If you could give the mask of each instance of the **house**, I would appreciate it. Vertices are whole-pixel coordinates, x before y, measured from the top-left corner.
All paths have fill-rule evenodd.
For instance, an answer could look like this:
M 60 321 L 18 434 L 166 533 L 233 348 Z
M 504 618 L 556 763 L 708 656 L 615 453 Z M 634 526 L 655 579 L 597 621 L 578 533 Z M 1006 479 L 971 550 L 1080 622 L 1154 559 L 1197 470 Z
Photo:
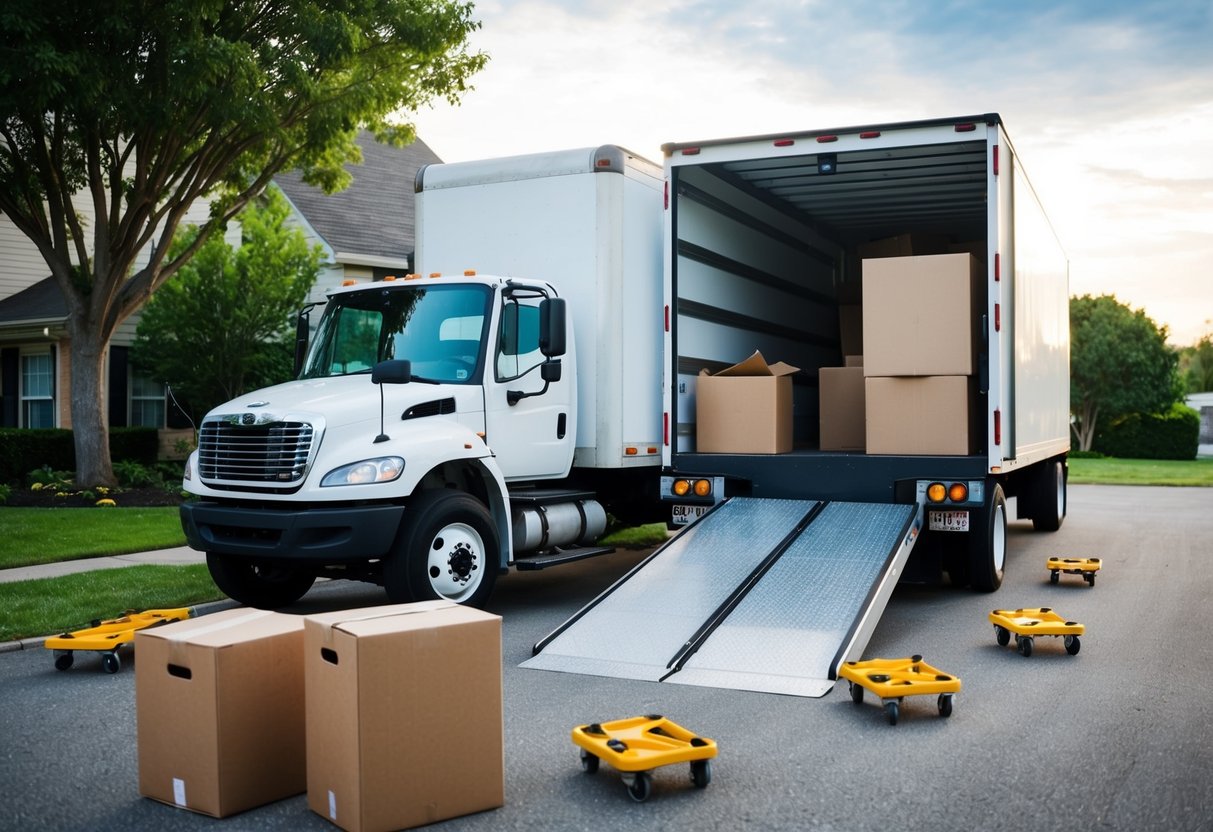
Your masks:
M 364 163 L 349 168 L 353 181 L 345 191 L 330 195 L 303 183 L 297 172 L 275 176 L 275 182 L 294 209 L 294 222 L 324 251 L 325 261 L 309 300 L 323 300 L 325 293 L 348 278 L 367 280 L 407 272 L 412 264 L 414 232 L 413 182 L 420 166 L 441 161 L 420 139 L 401 149 L 381 144 L 365 131 L 358 138 Z M 4 215 L 0 215 L 0 427 L 71 428 L 70 393 L 71 374 L 66 302 L 33 244 Z M 112 426 L 188 427 L 188 422 L 174 416 L 164 385 L 133 374 L 128 361 L 129 346 L 134 342 L 138 313 L 121 324 L 110 342 L 105 373 L 108 423 Z M 201 222 L 205 217 L 205 204 L 192 208 L 186 222 Z

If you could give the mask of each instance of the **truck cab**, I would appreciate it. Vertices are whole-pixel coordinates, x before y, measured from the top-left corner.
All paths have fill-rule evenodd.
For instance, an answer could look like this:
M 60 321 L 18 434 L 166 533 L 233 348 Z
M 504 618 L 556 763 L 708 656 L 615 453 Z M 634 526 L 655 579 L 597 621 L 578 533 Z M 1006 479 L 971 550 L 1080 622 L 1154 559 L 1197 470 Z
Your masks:
M 487 598 L 497 574 L 513 560 L 513 526 L 526 509 L 512 511 L 508 484 L 564 478 L 572 465 L 577 375 L 563 370 L 563 362 L 576 363 L 563 301 L 548 283 L 468 274 L 451 277 L 409 275 L 332 292 L 297 380 L 245 395 L 218 407 L 202 420 L 198 450 L 188 459 L 184 487 L 198 498 L 182 507 L 182 520 L 191 546 L 204 552 L 216 584 L 233 598 L 255 606 L 276 607 L 291 603 L 308 590 L 318 575 L 382 581 L 390 600 L 401 601 L 440 597 L 477 605 Z M 605 515 L 573 500 L 585 521 L 563 535 L 560 544 L 591 538 L 605 527 Z

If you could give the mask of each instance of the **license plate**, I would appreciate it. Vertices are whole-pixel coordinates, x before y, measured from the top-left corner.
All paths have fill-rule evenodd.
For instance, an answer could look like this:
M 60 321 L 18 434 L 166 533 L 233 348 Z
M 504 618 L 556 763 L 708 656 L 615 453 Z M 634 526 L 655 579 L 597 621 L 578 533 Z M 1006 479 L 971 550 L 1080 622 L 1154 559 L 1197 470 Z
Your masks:
M 929 531 L 955 532 L 969 532 L 969 515 L 968 511 L 958 510 L 960 511 L 929 511 Z
M 677 504 L 672 506 L 672 523 L 675 525 L 687 525 L 705 514 L 710 507 L 702 505 L 679 505 Z

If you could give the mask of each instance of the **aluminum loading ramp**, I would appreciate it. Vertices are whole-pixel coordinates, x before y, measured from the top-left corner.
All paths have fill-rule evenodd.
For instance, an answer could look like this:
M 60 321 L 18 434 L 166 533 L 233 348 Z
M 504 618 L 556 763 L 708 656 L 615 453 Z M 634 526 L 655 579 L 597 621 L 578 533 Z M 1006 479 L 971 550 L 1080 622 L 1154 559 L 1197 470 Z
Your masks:
M 595 675 L 817 697 L 831 690 L 842 661 L 859 658 L 893 589 L 917 535 L 917 506 L 745 498 L 732 498 L 716 508 L 658 550 L 534 647 L 536 652 L 522 667 Z

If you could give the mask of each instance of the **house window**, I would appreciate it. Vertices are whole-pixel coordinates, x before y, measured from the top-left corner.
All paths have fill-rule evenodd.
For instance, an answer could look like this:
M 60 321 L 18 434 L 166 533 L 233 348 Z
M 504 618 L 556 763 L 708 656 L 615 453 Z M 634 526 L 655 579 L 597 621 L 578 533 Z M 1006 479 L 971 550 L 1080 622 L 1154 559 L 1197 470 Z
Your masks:
M 50 352 L 24 354 L 21 357 L 21 404 L 22 426 L 28 428 L 51 428 L 55 427 L 53 389 L 53 360 Z
M 130 386 L 130 417 L 129 422 L 130 426 L 161 428 L 165 427 L 165 385 L 140 376 L 132 376 Z

